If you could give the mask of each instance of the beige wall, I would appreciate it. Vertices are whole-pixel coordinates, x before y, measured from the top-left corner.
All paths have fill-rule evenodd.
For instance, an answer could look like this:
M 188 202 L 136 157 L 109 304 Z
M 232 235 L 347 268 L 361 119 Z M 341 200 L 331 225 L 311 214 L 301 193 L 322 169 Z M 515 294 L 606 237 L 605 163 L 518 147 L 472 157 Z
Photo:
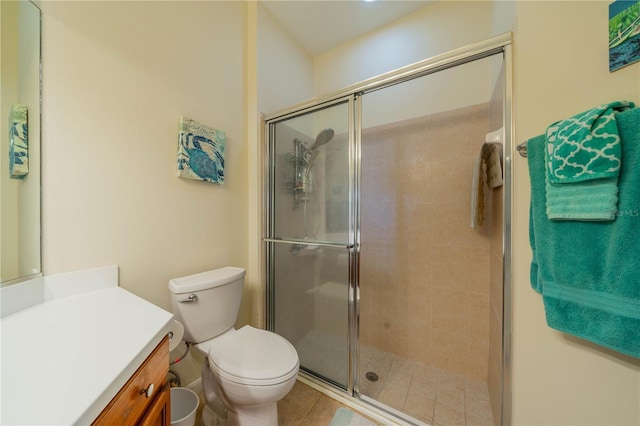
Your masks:
M 243 49 L 245 4 L 238 2 L 44 2 L 44 153 L 44 248 L 45 272 L 49 274 L 111 264 L 120 265 L 120 282 L 123 287 L 166 309 L 171 309 L 167 283 L 170 278 L 228 265 L 246 267 L 247 179 L 247 151 L 243 118 Z M 225 183 L 220 185 L 176 178 L 177 124 L 182 114 L 225 131 L 227 136 Z
M 529 286 L 529 265 L 531 254 L 528 241 L 529 196 L 530 192 L 527 163 L 518 156 L 514 159 L 514 193 L 513 360 L 513 425 L 640 425 L 640 360 L 627 357 L 555 331 L 546 326 L 541 298 Z M 602 103 L 619 99 L 629 99 L 638 103 L 640 83 L 637 64 L 613 73 L 608 72 L 607 26 L 609 1 L 550 2 L 518 2 L 515 48 L 515 142 L 519 143 L 544 131 L 548 124 Z
M 262 113 L 269 114 L 311 98 L 313 79 L 313 59 L 299 43 L 292 38 L 289 34 L 264 6 L 258 3 L 257 8 L 257 33 L 258 103 L 259 109 Z
M 432 4 L 406 17 L 393 22 L 373 32 L 313 57 L 314 83 L 314 94 L 318 96 L 442 53 L 488 38 L 491 34 L 491 3 L 482 1 L 445 1 Z M 424 110 L 432 105 L 428 103 L 422 105 L 422 110 L 428 114 L 463 106 L 457 105 L 429 111 Z M 478 87 L 483 92 L 477 103 L 481 102 L 489 97 L 484 87 Z

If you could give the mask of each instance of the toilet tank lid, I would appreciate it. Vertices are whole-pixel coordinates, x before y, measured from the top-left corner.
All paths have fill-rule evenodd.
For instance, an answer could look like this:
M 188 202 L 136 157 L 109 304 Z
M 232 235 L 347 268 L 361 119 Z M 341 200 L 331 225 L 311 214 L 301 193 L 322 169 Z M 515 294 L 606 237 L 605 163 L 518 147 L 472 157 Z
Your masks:
M 169 288 L 171 292 L 177 294 L 186 293 L 209 289 L 227 284 L 237 280 L 243 278 L 245 274 L 245 269 L 234 267 L 225 267 L 218 269 L 204 272 L 179 278 L 169 280 Z

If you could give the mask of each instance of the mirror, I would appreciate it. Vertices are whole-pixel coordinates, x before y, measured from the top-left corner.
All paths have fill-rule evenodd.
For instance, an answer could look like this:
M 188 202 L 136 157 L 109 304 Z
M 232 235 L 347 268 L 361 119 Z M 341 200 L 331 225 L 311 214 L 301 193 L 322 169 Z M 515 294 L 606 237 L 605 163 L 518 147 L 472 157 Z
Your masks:
M 0 280 L 2 286 L 32 277 L 41 275 L 41 184 L 40 161 L 41 127 L 41 11 L 35 4 L 29 1 L 11 1 L 1 0 L 0 5 L 0 41 L 1 45 L 0 80 Z

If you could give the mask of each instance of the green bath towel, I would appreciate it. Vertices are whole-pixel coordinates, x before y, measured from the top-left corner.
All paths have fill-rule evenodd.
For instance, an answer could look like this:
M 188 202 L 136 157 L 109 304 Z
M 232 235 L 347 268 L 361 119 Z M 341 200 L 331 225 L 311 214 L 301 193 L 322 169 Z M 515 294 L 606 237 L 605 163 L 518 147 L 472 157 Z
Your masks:
M 550 220 L 546 215 L 545 166 L 545 135 L 539 136 L 528 141 L 527 148 L 531 188 L 530 239 L 533 254 L 531 269 L 531 286 L 543 296 L 547 323 L 550 327 L 585 339 L 625 354 L 640 358 L 640 228 L 640 108 L 619 112 L 616 117 L 621 141 L 621 154 L 622 162 L 618 182 L 618 209 L 613 213 L 617 220 L 605 222 L 558 221 Z

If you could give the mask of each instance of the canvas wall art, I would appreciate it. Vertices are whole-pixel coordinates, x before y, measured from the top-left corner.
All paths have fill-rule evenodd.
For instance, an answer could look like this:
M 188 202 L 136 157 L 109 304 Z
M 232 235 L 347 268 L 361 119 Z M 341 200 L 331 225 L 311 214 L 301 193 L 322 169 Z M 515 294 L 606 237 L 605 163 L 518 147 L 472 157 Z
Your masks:
M 9 168 L 10 178 L 17 179 L 24 179 L 27 175 L 29 171 L 28 138 L 28 111 L 26 105 L 14 104 L 11 108 L 9 123 Z
M 187 178 L 221 184 L 224 182 L 224 158 L 226 139 L 225 132 L 202 124 L 192 119 L 181 116 L 179 124 L 179 137 L 177 167 L 177 176 Z
M 640 61 L 640 0 L 617 0 L 609 5 L 609 65 L 610 73 L 635 62 Z

